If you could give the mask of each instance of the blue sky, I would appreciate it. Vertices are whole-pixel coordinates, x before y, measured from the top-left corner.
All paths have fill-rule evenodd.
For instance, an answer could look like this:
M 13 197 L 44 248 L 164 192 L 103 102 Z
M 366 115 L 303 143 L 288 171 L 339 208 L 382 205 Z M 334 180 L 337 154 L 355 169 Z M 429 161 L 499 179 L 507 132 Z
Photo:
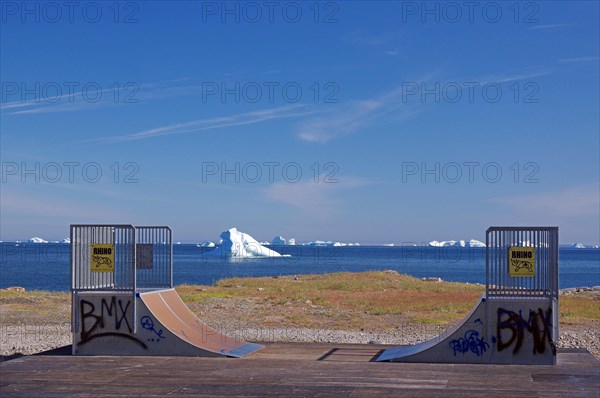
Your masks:
M 599 169 L 600 134 L 599 7 L 597 2 L 479 2 L 470 9 L 461 2 L 227 2 L 74 2 L 71 10 L 61 2 L 3 2 L 0 30 L 2 95 L 0 113 L 2 170 L 0 240 L 27 239 L 35 235 L 51 240 L 67 237 L 70 223 L 166 224 L 174 228 L 175 240 L 190 242 L 218 239 L 219 232 L 233 226 L 263 241 L 279 235 L 305 241 L 320 239 L 377 244 L 472 238 L 483 240 L 486 227 L 493 225 L 559 225 L 561 242 L 599 243 Z

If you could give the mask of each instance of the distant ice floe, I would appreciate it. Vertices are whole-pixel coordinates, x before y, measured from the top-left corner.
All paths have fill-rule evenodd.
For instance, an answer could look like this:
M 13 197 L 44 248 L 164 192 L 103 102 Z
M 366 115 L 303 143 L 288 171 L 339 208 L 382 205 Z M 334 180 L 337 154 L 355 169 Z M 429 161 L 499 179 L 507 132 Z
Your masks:
M 214 242 L 210 241 L 205 241 L 198 244 L 197 245 L 198 247 L 202 247 L 213 248 L 216 246 Z
M 71 242 L 70 238 L 65 238 L 61 240 L 57 243 L 66 244 L 70 244 Z
M 310 246 L 325 246 L 334 247 L 353 246 L 360 246 L 360 244 L 358 243 L 347 243 L 339 242 L 327 241 L 317 240 L 305 244 L 305 245 Z
M 262 245 L 251 236 L 236 229 L 237 228 L 232 228 L 221 233 L 222 243 L 219 247 L 209 252 L 205 253 L 205 255 L 216 255 L 234 258 L 270 257 L 281 257 L 281 254 Z
M 281 236 L 278 236 L 274 237 L 272 241 L 271 240 L 271 245 L 286 245 L 286 239 Z
M 467 241 L 463 240 L 437 241 L 433 241 L 429 242 L 429 246 L 436 247 L 470 247 L 468 248 L 475 247 L 486 247 L 485 243 L 479 241 L 474 239 Z
M 287 240 L 282 236 L 275 236 L 272 241 L 268 243 L 265 243 L 268 245 L 283 245 L 292 246 L 296 245 L 296 241 L 295 238 L 291 238 Z M 261 242 L 261 244 L 264 244 L 264 243 Z
M 580 243 L 574 243 L 569 245 L 570 248 L 582 249 L 586 248 L 586 246 Z
M 37 237 L 33 237 L 26 242 L 28 243 L 47 243 L 49 242 L 41 238 Z

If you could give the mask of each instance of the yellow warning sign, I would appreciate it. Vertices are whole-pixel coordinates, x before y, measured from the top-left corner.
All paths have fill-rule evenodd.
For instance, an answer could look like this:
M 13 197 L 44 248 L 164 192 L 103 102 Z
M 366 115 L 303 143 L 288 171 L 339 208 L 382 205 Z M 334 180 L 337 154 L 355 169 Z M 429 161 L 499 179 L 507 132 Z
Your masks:
M 91 249 L 90 263 L 92 272 L 114 272 L 114 244 L 92 244 Z
M 535 275 L 535 247 L 523 247 L 513 246 L 509 247 L 508 258 L 509 275 L 512 277 L 530 277 Z

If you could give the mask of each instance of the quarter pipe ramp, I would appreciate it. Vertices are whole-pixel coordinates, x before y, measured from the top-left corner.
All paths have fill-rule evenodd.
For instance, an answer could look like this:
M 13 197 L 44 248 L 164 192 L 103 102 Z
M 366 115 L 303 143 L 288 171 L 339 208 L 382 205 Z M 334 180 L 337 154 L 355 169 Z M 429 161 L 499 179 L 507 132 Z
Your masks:
M 80 326 L 74 329 L 73 354 L 84 355 L 154 355 L 243 357 L 264 347 L 262 345 L 245 342 L 223 334 L 209 327 L 191 312 L 174 289 L 166 289 L 148 292 L 139 293 L 134 297 L 129 293 L 124 293 L 107 291 L 79 292 L 74 299 L 79 312 Z M 137 301 L 135 306 L 133 300 Z

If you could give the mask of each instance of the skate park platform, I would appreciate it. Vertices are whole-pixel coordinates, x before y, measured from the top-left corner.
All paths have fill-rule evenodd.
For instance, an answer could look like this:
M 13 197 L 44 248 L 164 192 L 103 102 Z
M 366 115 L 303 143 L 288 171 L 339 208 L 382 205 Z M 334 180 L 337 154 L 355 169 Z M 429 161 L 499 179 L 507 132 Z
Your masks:
M 588 397 L 600 397 L 600 363 L 585 349 L 557 349 L 556 365 L 485 365 L 463 364 L 375 362 L 377 356 L 391 346 L 300 343 L 263 343 L 265 348 L 240 359 L 222 357 L 124 356 L 71 356 L 71 347 L 66 347 L 62 352 L 20 357 L 0 364 L 0 397 L 54 397 L 101 398 L 131 396 L 155 397 L 174 396 L 205 397 L 392 397 L 396 396 L 427 397 Z
M 213 330 L 190 311 L 173 288 L 172 230 L 165 226 L 99 225 L 71 225 L 72 313 L 73 355 L 220 356 L 243 357 L 264 348 L 259 344 L 239 341 Z M 431 363 L 537 365 L 556 364 L 556 342 L 559 336 L 558 303 L 558 227 L 490 227 L 486 232 L 486 292 L 465 319 L 437 338 L 414 346 L 387 348 L 376 361 Z
M 172 288 L 172 274 L 170 229 L 165 227 L 97 226 L 75 227 L 72 231 L 72 245 L 73 345 L 41 354 L 13 358 L 0 364 L 0 397 L 111 397 L 134 396 L 154 397 L 173 396 L 208 397 L 383 397 L 400 396 L 427 397 L 600 397 L 600 363 L 585 349 L 556 349 L 558 334 L 557 257 L 556 253 L 557 229 L 493 228 L 489 230 L 486 293 L 464 320 L 436 339 L 415 346 L 399 347 L 366 344 L 362 345 L 305 343 L 247 343 L 233 340 L 210 329 L 191 313 Z M 175 341 L 166 345 L 166 338 Z

